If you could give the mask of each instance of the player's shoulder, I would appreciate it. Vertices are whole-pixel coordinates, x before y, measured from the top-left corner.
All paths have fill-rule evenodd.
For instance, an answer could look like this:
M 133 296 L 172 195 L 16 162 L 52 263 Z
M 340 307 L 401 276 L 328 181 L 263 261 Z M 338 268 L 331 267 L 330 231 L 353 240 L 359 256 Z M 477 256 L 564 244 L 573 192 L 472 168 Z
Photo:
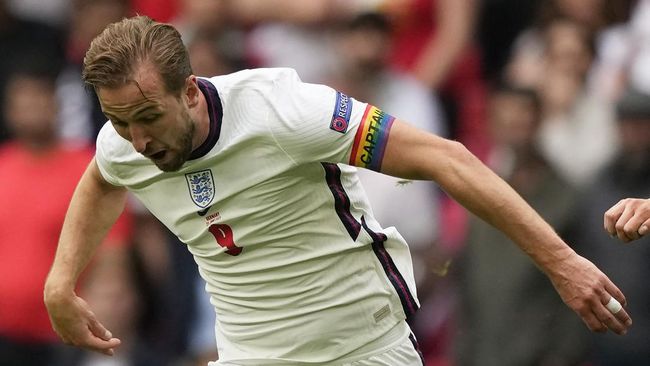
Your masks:
M 297 72 L 291 68 L 255 68 L 253 69 L 247 69 L 224 75 L 221 75 L 206 79 L 215 85 L 218 90 L 223 91 L 231 89 L 245 88 L 250 89 L 264 89 L 274 87 L 277 83 L 285 81 L 299 81 L 300 79 Z
M 118 135 L 109 120 L 103 127 L 98 134 L 95 154 L 95 160 L 100 171 L 105 180 L 115 185 L 135 185 L 162 173 L 151 161 L 134 149 L 130 142 Z
M 96 144 L 97 155 L 101 155 L 101 157 L 107 161 L 123 161 L 140 158 L 142 156 L 136 152 L 130 142 L 119 136 L 109 120 L 102 126 L 97 137 Z

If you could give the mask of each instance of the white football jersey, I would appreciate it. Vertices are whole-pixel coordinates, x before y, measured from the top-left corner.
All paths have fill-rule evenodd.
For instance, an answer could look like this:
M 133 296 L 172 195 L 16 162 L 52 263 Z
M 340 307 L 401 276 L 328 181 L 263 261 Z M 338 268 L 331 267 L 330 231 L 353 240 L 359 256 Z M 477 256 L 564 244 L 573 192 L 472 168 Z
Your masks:
M 136 152 L 130 143 L 119 136 L 109 122 L 98 135 L 96 160 L 104 178 L 113 184 L 127 187 L 154 215 L 186 244 L 196 260 L 217 314 L 216 330 L 220 362 L 240 362 L 258 365 L 329 362 L 352 357 L 373 345 L 381 345 L 387 334 L 418 308 L 410 256 L 406 243 L 394 228 L 384 229 L 376 222 L 352 165 L 378 170 L 393 118 L 375 107 L 355 100 L 326 86 L 303 83 L 292 69 L 255 69 L 209 79 L 199 78 L 199 86 L 207 101 L 210 119 L 210 132 L 207 140 L 177 172 L 161 172 L 150 160 Z

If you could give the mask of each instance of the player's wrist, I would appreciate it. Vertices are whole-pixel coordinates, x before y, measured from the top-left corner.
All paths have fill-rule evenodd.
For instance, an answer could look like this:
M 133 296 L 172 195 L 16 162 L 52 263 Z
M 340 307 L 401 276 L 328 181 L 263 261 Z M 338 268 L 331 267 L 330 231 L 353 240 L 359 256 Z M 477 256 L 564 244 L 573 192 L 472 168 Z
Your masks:
M 543 252 L 543 254 L 534 259 L 539 268 L 547 275 L 553 277 L 562 277 L 565 272 L 570 271 L 578 255 L 572 248 L 565 244 L 560 248 L 556 250 Z
M 44 300 L 46 304 L 58 302 L 62 300 L 68 298 L 76 296 L 74 290 L 76 285 L 71 281 L 61 280 L 50 275 L 46 281 L 43 294 L 44 296 Z
M 543 271 L 549 279 L 553 286 L 560 295 L 561 298 L 566 302 L 571 299 L 566 295 L 572 291 L 571 290 L 574 285 L 576 275 L 583 275 L 582 271 L 585 270 L 577 264 L 575 260 L 564 260 L 543 269 Z

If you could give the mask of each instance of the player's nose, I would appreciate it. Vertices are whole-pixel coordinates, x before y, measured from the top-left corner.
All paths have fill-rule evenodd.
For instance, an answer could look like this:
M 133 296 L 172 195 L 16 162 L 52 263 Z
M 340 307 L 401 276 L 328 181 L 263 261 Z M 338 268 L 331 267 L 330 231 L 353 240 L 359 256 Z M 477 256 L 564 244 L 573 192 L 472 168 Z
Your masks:
M 130 140 L 135 150 L 139 153 L 144 153 L 146 149 L 147 145 L 151 140 L 151 138 L 145 130 L 145 129 L 141 127 L 134 124 L 131 124 L 129 127 Z

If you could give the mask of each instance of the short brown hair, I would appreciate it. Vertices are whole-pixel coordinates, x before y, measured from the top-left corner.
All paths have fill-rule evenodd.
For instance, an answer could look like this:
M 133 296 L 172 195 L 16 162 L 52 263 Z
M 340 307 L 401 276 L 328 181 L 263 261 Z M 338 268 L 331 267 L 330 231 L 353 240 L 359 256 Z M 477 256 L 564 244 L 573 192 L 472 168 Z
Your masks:
M 123 85 L 132 80 L 134 69 L 138 64 L 144 61 L 151 61 L 158 70 L 168 92 L 176 94 L 180 93 L 187 77 L 191 75 L 192 71 L 187 50 L 181 39 L 179 32 L 172 25 L 156 22 L 145 16 L 136 16 L 119 21 L 106 27 L 102 33 L 93 40 L 85 56 L 82 77 L 84 82 L 96 89 L 103 87 L 115 87 Z

